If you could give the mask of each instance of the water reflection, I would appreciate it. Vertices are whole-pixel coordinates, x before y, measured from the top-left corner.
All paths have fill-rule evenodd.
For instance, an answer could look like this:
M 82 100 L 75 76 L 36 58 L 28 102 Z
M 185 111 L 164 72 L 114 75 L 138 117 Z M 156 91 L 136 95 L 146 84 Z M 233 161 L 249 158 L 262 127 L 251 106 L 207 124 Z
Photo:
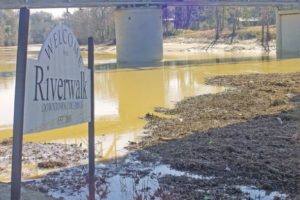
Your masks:
M 165 56 L 166 58 L 162 61 L 154 66 L 150 64 L 146 64 L 142 66 L 141 65 L 135 66 L 131 66 L 129 67 L 125 65 L 119 65 L 115 60 L 108 62 L 101 62 L 95 65 L 97 70 L 110 70 L 123 68 L 138 69 L 146 69 L 150 67 L 167 67 L 165 66 L 174 67 L 181 67 L 192 66 L 211 65 L 229 63 L 238 63 L 250 61 L 268 61 L 275 60 L 276 58 L 275 54 L 246 54 L 245 53 L 239 54 L 225 53 L 221 54 L 211 53 L 201 53 L 199 54 L 192 54 L 186 57 L 184 55 L 186 54 L 173 54 Z
M 0 131 L 8 128 L 12 125 L 13 119 L 13 115 L 14 95 L 14 89 L 15 85 L 14 82 L 14 78 L 1 78 L 0 81 L 1 82 L 0 85 L 0 114 L 1 112 L 0 120 Z
M 171 107 L 176 102 L 185 97 L 195 95 L 222 91 L 223 88 L 219 87 L 205 85 L 203 76 L 193 72 L 193 68 L 176 68 L 162 67 L 161 68 L 133 69 L 100 70 L 95 73 L 95 102 L 96 124 L 95 128 L 96 132 L 96 140 L 97 158 L 100 160 L 112 158 L 126 154 L 124 147 L 128 145 L 128 141 L 136 141 L 141 134 L 145 122 L 142 118 L 147 112 L 152 112 L 154 107 L 158 106 L 167 107 Z M 76 126 L 44 132 L 39 134 L 25 135 L 24 141 L 42 142 L 47 141 L 69 144 L 75 143 L 83 146 L 87 146 L 87 125 L 84 124 Z M 13 112 L 14 82 L 14 78 L 5 78 L 0 78 L 1 112 L 6 114 L 0 116 L 1 122 L 0 140 L 11 136 L 11 131 Z
M 186 176 L 189 180 L 200 181 L 209 185 L 211 185 L 211 181 L 217 177 L 209 176 L 205 176 L 177 170 L 173 169 L 168 165 L 144 161 L 142 163 L 134 154 L 130 154 L 125 160 L 120 163 L 122 167 L 112 163 L 98 164 L 96 167 L 95 179 L 96 191 L 96 199 L 117 200 L 159 199 L 173 199 L 175 198 L 172 193 L 167 192 L 160 188 L 159 180 L 168 176 L 177 177 Z M 88 166 L 78 166 L 76 167 L 63 170 L 53 174 L 49 174 L 41 179 L 26 183 L 27 186 L 36 190 L 42 187 L 48 191 L 48 195 L 58 199 L 73 200 L 80 200 L 85 199 L 88 195 L 88 186 L 85 182 L 88 171 Z M 245 199 L 254 199 L 273 200 L 276 196 L 280 199 L 286 199 L 287 195 L 276 191 L 270 192 L 264 191 L 252 186 L 236 186 L 235 188 L 241 190 L 245 195 Z

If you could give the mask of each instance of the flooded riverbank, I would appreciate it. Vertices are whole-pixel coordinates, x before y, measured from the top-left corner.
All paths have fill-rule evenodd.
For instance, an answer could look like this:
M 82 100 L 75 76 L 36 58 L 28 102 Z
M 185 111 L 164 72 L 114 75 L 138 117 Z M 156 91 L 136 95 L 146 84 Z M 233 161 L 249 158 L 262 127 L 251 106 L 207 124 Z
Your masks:
M 141 136 L 148 136 L 143 129 L 146 124 L 143 116 L 162 116 L 155 111 L 163 111 L 167 108 L 173 108 L 176 103 L 188 97 L 202 95 L 217 94 L 235 86 L 231 84 L 216 84 L 216 82 L 205 82 L 209 78 L 222 75 L 234 75 L 258 73 L 289 73 L 299 71 L 300 59 L 277 60 L 272 56 L 244 53 L 235 54 L 218 52 L 214 53 L 193 52 L 169 52 L 160 66 L 126 68 L 112 64 L 115 67 L 109 67 L 115 60 L 115 54 L 100 52 L 96 53 L 97 65 L 95 76 L 96 104 L 96 155 L 97 161 L 117 160 L 117 166 L 122 167 L 116 157 L 125 156 L 128 152 L 125 147 L 129 146 L 140 146 L 145 144 L 139 143 Z M 27 146 L 25 154 L 33 153 L 27 157 L 27 164 L 24 168 L 23 176 L 25 180 L 42 176 L 49 172 L 53 172 L 56 179 L 61 177 L 54 172 L 72 167 L 75 171 L 61 171 L 62 175 L 67 173 L 66 177 L 72 177 L 72 173 L 84 173 L 79 166 L 86 163 L 87 125 L 81 125 L 30 135 L 24 137 Z M 0 78 L 0 141 L 12 136 L 11 130 L 13 114 L 14 86 L 14 73 L 11 69 L 15 65 L 13 61 L 13 55 L 8 56 L 10 51 L 16 51 L 12 48 L 1 50 L 8 55 L 0 58 L 5 61 L 0 66 L 2 72 Z M 162 175 L 156 175 L 155 188 L 159 187 L 176 195 L 176 191 L 180 185 L 185 186 L 190 184 L 187 179 L 191 177 L 180 178 L 173 181 L 173 174 L 168 172 Z M 3 158 L 0 162 L 0 181 L 9 181 L 10 169 L 9 157 L 11 146 L 5 146 L 0 152 Z M 196 175 L 211 177 L 219 173 L 207 173 L 212 171 L 200 171 L 196 172 L 189 166 L 184 169 L 184 165 L 176 165 L 164 159 L 169 148 L 161 152 L 162 162 L 158 166 L 166 167 L 165 163 L 169 163 L 173 167 L 177 168 L 179 174 L 190 171 Z M 237 191 L 236 197 L 247 197 L 242 191 L 254 191 L 258 195 L 267 194 L 264 190 L 257 190 L 250 185 L 261 188 L 260 184 L 250 181 L 243 184 L 237 182 L 240 186 Z M 176 135 L 176 131 L 182 130 L 183 134 L 186 130 L 195 131 L 187 128 L 176 129 L 174 137 L 167 134 L 159 136 L 159 141 L 173 146 L 169 141 L 176 138 L 185 137 Z M 216 194 L 215 193 L 207 193 L 207 189 L 217 193 L 225 184 L 218 189 L 204 188 L 187 188 L 201 191 L 195 194 L 203 197 Z M 49 187 L 50 194 L 55 197 L 66 196 L 59 191 L 60 183 L 55 181 L 58 188 Z M 205 122 L 207 128 L 219 127 L 218 121 L 209 117 Z M 75 158 L 69 162 L 61 162 L 67 159 L 64 155 L 71 155 L 75 153 L 83 156 Z M 115 180 L 116 176 L 122 181 L 121 171 L 116 170 L 109 180 Z M 237 118 L 246 117 L 235 112 L 237 117 L 230 117 L 228 125 L 234 123 Z M 229 187 L 227 195 L 235 195 L 236 186 Z M 28 55 L 35 57 L 38 47 L 33 47 Z M 205 185 L 213 185 L 220 180 L 215 178 L 214 181 L 206 180 Z M 285 195 L 279 186 L 270 190 L 281 192 L 274 194 Z M 34 156 L 47 153 L 54 156 L 48 158 Z M 82 185 L 82 194 L 86 196 L 86 186 Z M 57 152 L 53 150 L 58 147 L 67 151 Z M 238 103 L 236 107 L 232 107 L 227 113 L 239 108 Z M 219 105 L 215 105 L 211 112 L 206 114 L 210 115 Z M 148 138 L 148 144 L 154 145 L 152 139 Z M 157 195 L 169 195 L 159 191 Z M 275 106 L 274 114 L 280 110 Z M 45 145 L 45 152 L 39 150 Z M 186 122 L 185 117 L 178 121 Z M 46 179 L 52 179 L 51 173 Z M 198 185 L 203 180 L 196 180 Z M 222 100 L 224 96 L 216 96 Z M 193 162 L 193 158 L 185 163 Z M 228 101 L 229 105 L 235 101 Z M 151 195 L 155 193 L 153 187 Z M 104 181 L 99 177 L 100 183 Z M 126 187 L 128 181 L 125 177 Z M 260 114 L 259 109 L 255 114 Z M 283 106 L 279 100 L 279 106 Z M 197 124 L 203 124 L 202 120 Z M 198 126 L 192 127 L 197 130 Z M 157 170 L 157 174 L 162 173 Z M 105 188 L 100 190 L 105 192 Z M 176 197 L 182 199 L 180 195 Z M 163 109 L 154 109 L 158 107 Z M 125 185 L 121 183 L 120 187 Z
M 300 59 L 280 60 L 275 60 L 272 56 L 268 57 L 265 55 L 258 56 L 247 53 L 234 54 L 230 53 L 180 53 L 172 52 L 165 55 L 165 65 L 160 66 L 127 68 L 118 67 L 114 68 L 102 68 L 97 70 L 95 74 L 96 103 L 96 124 L 97 160 L 116 159 L 114 158 L 127 154 L 125 148 L 129 143 L 137 141 L 143 132 L 143 128 L 146 123 L 143 118 L 147 113 L 152 112 L 155 107 L 162 107 L 171 108 L 177 102 L 186 97 L 204 94 L 218 93 L 224 91 L 226 87 L 222 86 L 213 86 L 205 83 L 206 78 L 219 75 L 258 73 L 283 73 L 294 72 L 299 70 Z M 83 147 L 87 147 L 87 125 L 80 125 L 67 128 L 24 136 L 25 142 L 31 142 L 38 143 L 49 142 L 63 144 L 75 144 Z M 14 74 L 0 77 L 0 113 L 4 113 L 0 116 L 0 140 L 9 138 L 12 134 L 11 128 L 13 116 L 14 86 Z M 109 47 L 106 53 L 102 48 L 98 48 L 96 55 L 98 66 L 106 62 L 110 63 L 114 61 L 113 47 Z M 7 56 L 0 57 L 4 62 L 13 65 L 13 53 L 16 49 L 12 47 L 0 50 L 11 56 Z M 31 57 L 36 56 L 39 46 L 33 46 L 29 48 Z M 41 170 L 37 170 L 39 175 L 43 174 Z M 1 70 L 6 67 L 1 65 Z M 82 55 L 86 56 L 85 50 Z M 38 162 L 32 165 L 37 166 Z
M 169 191 L 180 199 L 202 199 L 207 196 L 211 199 L 244 199 L 239 196 L 241 191 L 236 189 L 236 185 L 252 185 L 269 192 L 278 191 L 287 195 L 274 197 L 270 199 L 300 199 L 300 135 L 299 131 L 300 125 L 300 83 L 300 72 L 291 74 L 263 74 L 231 76 L 221 76 L 208 79 L 206 83 L 230 87 L 227 91 L 217 94 L 202 95 L 185 99 L 177 104 L 174 109 L 155 109 L 159 111 L 174 116 L 167 118 L 147 114 L 146 118 L 149 122 L 146 128 L 149 132 L 143 141 L 131 147 L 139 149 L 144 149 L 161 158 L 163 163 L 170 164 L 173 168 L 207 176 L 214 176 L 215 179 L 200 182 L 184 177 L 177 178 L 172 176 L 161 178 L 160 185 L 164 191 Z M 265 199 L 261 197 L 252 199 Z
M 199 182 L 202 186 L 206 183 L 219 180 L 215 177 L 211 176 L 204 176 L 186 171 L 172 169 L 169 165 L 161 164 L 157 156 L 155 157 L 148 152 L 143 151 L 136 153 L 132 153 L 118 163 L 110 163 L 98 164 L 96 167 L 96 199 L 121 200 L 135 200 L 139 199 L 144 200 L 152 199 L 159 200 L 196 199 L 191 196 L 191 198 L 182 198 L 169 189 L 163 188 L 162 181 L 167 178 L 173 177 L 173 179 L 181 179 L 185 177 L 191 181 Z M 80 200 L 85 199 L 88 195 L 88 189 L 86 183 L 86 178 L 88 171 L 87 166 L 81 166 L 57 172 L 49 173 L 46 177 L 33 181 L 29 181 L 25 183 L 26 187 L 45 193 L 50 196 L 58 199 L 62 198 L 68 200 Z M 257 199 L 272 200 L 277 197 L 281 199 L 285 199 L 286 195 L 279 192 L 274 192 L 270 193 L 264 190 L 251 186 L 245 186 L 237 185 L 233 187 L 235 194 L 228 199 Z M 202 198 L 197 199 L 215 199 L 207 195 Z M 192 189 L 185 192 L 193 193 Z

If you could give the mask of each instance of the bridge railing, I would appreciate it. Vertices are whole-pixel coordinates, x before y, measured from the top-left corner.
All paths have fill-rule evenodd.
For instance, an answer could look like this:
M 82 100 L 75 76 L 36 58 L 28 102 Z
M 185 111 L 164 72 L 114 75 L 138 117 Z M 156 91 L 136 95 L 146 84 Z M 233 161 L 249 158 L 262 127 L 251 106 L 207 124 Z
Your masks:
M 17 9 L 21 7 L 26 6 L 30 8 L 53 8 L 88 7 L 111 6 L 134 5 L 145 5 L 149 4 L 156 5 L 184 6 L 184 5 L 207 6 L 268 6 L 300 6 L 300 0 L 0 0 L 0 9 Z

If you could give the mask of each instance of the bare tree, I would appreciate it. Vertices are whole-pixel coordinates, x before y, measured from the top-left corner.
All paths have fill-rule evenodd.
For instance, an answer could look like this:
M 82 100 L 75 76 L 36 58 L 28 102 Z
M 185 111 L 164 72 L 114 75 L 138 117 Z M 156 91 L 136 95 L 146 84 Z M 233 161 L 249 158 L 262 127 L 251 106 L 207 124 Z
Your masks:
M 184 27 L 185 29 L 189 29 L 191 21 L 192 11 L 193 13 L 193 7 L 191 6 L 186 6 L 186 17 Z
M 262 8 L 261 11 L 261 44 L 265 51 L 268 53 L 270 52 L 269 42 L 271 38 L 270 36 L 269 25 L 269 13 L 267 9 L 266 8 Z
M 210 48 L 214 46 L 220 38 L 221 27 L 221 23 L 219 22 L 221 22 L 220 18 L 221 18 L 220 14 L 219 9 L 217 6 L 215 9 L 215 37 L 213 41 L 211 43 L 206 49 L 206 51 Z
M 223 5 L 222 9 L 222 13 L 221 24 L 220 31 L 222 32 L 224 30 L 225 24 L 225 16 L 226 18 L 225 13 L 225 8 Z
M 267 12 L 267 17 L 266 15 L 267 19 L 266 17 L 267 22 L 267 26 L 266 39 L 267 52 L 269 53 L 270 51 L 269 43 L 271 39 L 270 30 L 269 31 L 270 21 L 269 12 Z
M 216 7 L 216 11 L 215 12 L 216 16 L 216 20 L 215 35 L 215 41 L 219 40 L 220 36 L 220 30 L 221 32 L 220 24 L 221 26 L 220 20 L 221 22 L 220 18 L 219 9 L 220 8 Z
M 232 14 L 231 13 L 232 17 L 232 33 L 230 34 L 231 40 L 230 38 L 230 42 L 232 45 L 234 38 L 235 38 L 237 34 L 236 32 L 238 24 L 238 9 L 236 8 L 234 8 L 234 10 Z

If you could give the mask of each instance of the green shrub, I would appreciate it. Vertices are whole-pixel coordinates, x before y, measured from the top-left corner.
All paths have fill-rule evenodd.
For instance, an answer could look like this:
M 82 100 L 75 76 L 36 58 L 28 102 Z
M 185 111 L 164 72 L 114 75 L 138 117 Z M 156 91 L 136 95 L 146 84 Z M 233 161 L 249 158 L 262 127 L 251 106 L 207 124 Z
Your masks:
M 183 29 L 177 29 L 176 31 L 175 29 L 174 35 L 177 36 L 183 35 L 186 34 L 193 33 L 193 31 L 188 29 L 187 30 Z

